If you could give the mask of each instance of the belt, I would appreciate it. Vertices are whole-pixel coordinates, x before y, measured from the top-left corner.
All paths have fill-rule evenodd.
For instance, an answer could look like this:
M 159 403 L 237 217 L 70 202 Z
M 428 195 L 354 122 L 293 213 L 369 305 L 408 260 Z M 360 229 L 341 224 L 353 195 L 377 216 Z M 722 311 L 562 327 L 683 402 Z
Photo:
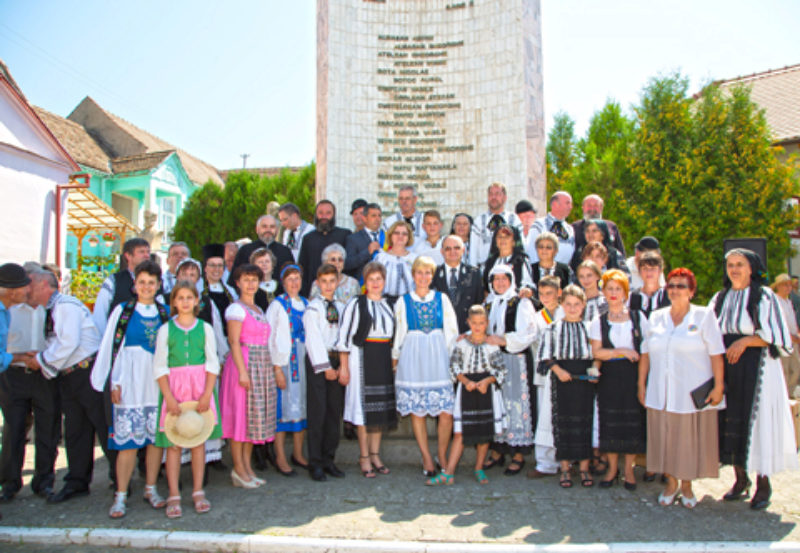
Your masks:
M 97 353 L 95 352 L 88 357 L 77 363 L 61 371 L 60 374 L 65 376 L 77 370 L 82 369 L 87 369 L 92 367 L 97 356 Z

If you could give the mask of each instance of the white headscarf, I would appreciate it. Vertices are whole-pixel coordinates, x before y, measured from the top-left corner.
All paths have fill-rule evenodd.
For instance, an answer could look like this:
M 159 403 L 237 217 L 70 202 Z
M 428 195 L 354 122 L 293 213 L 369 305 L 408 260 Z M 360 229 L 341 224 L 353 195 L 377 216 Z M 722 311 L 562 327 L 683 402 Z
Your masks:
M 494 303 L 496 300 L 503 299 L 507 301 L 516 296 L 517 294 L 515 279 L 511 266 L 504 264 L 496 264 L 489 273 L 490 293 L 487 299 L 487 304 Z M 493 276 L 497 274 L 506 274 L 510 280 L 510 287 L 502 294 L 497 294 L 492 286 Z

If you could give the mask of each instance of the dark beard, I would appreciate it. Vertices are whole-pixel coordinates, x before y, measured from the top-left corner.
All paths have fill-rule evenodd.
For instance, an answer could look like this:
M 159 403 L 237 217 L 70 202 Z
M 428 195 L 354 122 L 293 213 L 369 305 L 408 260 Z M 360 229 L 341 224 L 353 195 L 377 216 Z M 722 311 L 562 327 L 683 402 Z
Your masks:
M 316 222 L 316 230 L 321 233 L 326 234 L 331 231 L 334 227 L 334 222 L 331 220 L 320 220 Z

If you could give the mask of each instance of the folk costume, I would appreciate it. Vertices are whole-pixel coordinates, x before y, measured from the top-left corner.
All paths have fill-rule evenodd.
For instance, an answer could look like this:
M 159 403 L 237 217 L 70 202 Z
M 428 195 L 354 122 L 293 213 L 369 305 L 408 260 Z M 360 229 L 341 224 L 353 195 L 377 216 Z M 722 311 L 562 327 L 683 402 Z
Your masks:
M 453 308 L 448 297 L 440 292 L 431 290 L 423 298 L 412 291 L 400 297 L 394 305 L 395 333 L 392 358 L 397 360 L 395 385 L 397 397 L 397 409 L 401 416 L 412 414 L 420 417 L 437 416 L 441 413 L 452 414 L 454 398 L 449 369 L 449 354 L 458 335 L 458 326 Z
M 490 449 L 500 453 L 530 453 L 534 442 L 536 403 L 534 392 L 532 357 L 530 347 L 536 336 L 535 313 L 532 302 L 518 297 L 512 268 L 506 265 L 499 265 L 493 269 L 490 277 L 500 273 L 508 275 L 512 285 L 502 294 L 491 293 L 487 300 L 486 306 L 489 312 L 489 326 L 486 334 L 505 337 L 506 345 L 500 349 L 506 371 L 506 375 L 501 389 L 504 405 L 508 418 L 508 425 L 502 433 L 496 435 Z
M 648 295 L 641 291 L 641 289 L 632 291 L 628 299 L 628 306 L 631 311 L 637 310 L 642 312 L 647 319 L 654 311 L 671 305 L 666 289 L 662 287 L 657 290 L 652 295 Z
M 292 298 L 284 293 L 277 297 L 268 309 L 266 314 L 271 330 L 269 341 L 269 349 L 273 365 L 281 366 L 286 382 L 286 389 L 278 389 L 277 404 L 277 432 L 299 432 L 306 428 L 306 352 L 303 316 L 308 302 L 303 296 Z
M 205 390 L 207 373 L 219 376 L 220 367 L 216 350 L 216 341 L 212 327 L 198 318 L 190 328 L 182 327 L 175 318 L 159 328 L 153 364 L 153 380 L 166 376 L 172 394 L 178 403 L 199 400 Z M 159 394 L 158 428 L 155 443 L 157 447 L 167 448 L 173 445 L 165 433 L 165 422 L 167 414 L 166 404 L 161 394 Z M 222 428 L 220 422 L 220 410 L 216 393 L 214 393 L 209 408 L 216 422 L 209 439 L 221 438 Z
M 515 228 L 520 232 L 522 228 L 522 224 L 517 214 L 512 211 L 502 211 L 499 213 L 494 213 L 487 211 L 477 216 L 471 226 L 470 242 L 472 253 L 472 259 L 471 263 L 477 266 L 485 263 L 490 255 L 491 246 L 493 242 L 493 238 L 496 231 L 501 225 L 507 225 Z
M 498 266 L 503 265 L 511 267 L 515 283 L 520 289 L 524 287 L 530 288 L 536 296 L 536 286 L 533 281 L 531 270 L 528 258 L 524 251 L 520 237 L 520 233 L 517 228 L 507 225 L 501 225 L 511 230 L 514 240 L 514 245 L 511 255 L 502 257 L 496 244 L 496 231 L 493 237 L 489 256 L 485 261 L 483 272 L 484 291 L 490 292 L 490 277 L 494 268 Z
M 491 442 L 495 436 L 502 433 L 507 423 L 502 396 L 500 391 L 505 375 L 502 352 L 499 347 L 484 343 L 480 344 L 473 343 L 469 337 L 456 343 L 450 358 L 450 373 L 452 380 L 456 385 L 454 409 L 454 433 L 461 433 L 465 446 L 475 445 Z M 497 381 L 489 386 L 487 393 L 483 394 L 477 390 L 468 391 L 457 378 L 460 373 L 471 381 L 478 382 L 488 377 L 494 377 Z
M 409 250 L 405 256 L 398 256 L 386 251 L 380 251 L 374 260 L 385 266 L 386 270 L 386 282 L 384 290 L 384 294 L 389 299 L 391 304 L 399 297 L 409 292 L 414 288 L 414 284 L 411 269 L 413 263 L 417 257 L 416 253 Z
M 592 437 L 594 406 L 594 385 L 586 380 L 574 378 L 586 375 L 586 370 L 592 366 L 592 352 L 586 322 L 571 322 L 560 320 L 555 322 L 546 329 L 539 346 L 539 364 L 537 370 L 543 375 L 550 371 L 551 389 L 553 439 L 556 450 L 556 461 L 590 459 L 592 455 Z M 572 381 L 561 382 L 550 369 L 556 364 L 574 377 Z
M 592 298 L 587 298 L 586 305 L 584 309 L 583 320 L 590 323 L 595 318 L 608 312 L 608 306 L 607 301 L 602 293 L 598 293 L 598 295 Z
M 241 442 L 260 444 L 273 441 L 276 429 L 277 389 L 268 344 L 271 328 L 264 313 L 258 307 L 252 308 L 239 301 L 229 306 L 225 313 L 226 321 L 234 320 L 242 323 L 239 341 L 245 366 L 250 380 L 250 388 L 245 390 L 239 383 L 239 372 L 231 355 L 226 359 L 220 389 L 223 430 L 223 438 Z
M 556 460 L 552 423 L 552 382 L 548 374 L 541 374 L 534 370 L 533 381 L 535 386 L 536 402 L 535 434 L 534 436 L 536 468 L 540 473 L 553 474 L 558 472 L 559 466 Z M 564 309 L 560 305 L 552 312 L 544 307 L 536 313 L 534 320 L 536 328 L 536 337 L 531 347 L 534 368 L 539 366 L 539 345 L 546 330 L 551 324 L 564 318 Z
M 336 346 L 338 351 L 349 353 L 349 364 L 350 380 L 345 392 L 344 420 L 356 426 L 385 430 L 397 428 L 397 415 L 391 341 L 394 333 L 394 317 L 392 309 L 386 300 L 374 301 L 361 294 L 348 303 L 341 318 L 339 335 Z

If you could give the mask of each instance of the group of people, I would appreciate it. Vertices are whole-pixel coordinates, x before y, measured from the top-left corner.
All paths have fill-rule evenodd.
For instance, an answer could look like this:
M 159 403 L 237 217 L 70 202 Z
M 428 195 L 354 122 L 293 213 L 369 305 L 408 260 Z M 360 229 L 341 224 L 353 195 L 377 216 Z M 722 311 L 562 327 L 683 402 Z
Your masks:
M 800 341 L 793 306 L 779 279 L 780 296 L 767 287 L 762 260 L 747 249 L 727 252 L 725 287 L 704 307 L 691 303 L 697 284 L 689 268 L 675 268 L 666 275 L 657 238 L 642 237 L 629 259 L 617 227 L 602 218 L 603 200 L 594 194 L 583 200 L 584 219 L 568 224 L 573 199 L 563 190 L 549 198 L 549 211 L 540 218 L 526 199 L 507 212 L 505 186 L 493 182 L 487 189 L 488 210 L 477 217 L 456 213 L 449 234 L 438 211 L 417 212 L 414 187 L 398 190 L 399 211 L 384 218 L 380 205 L 357 199 L 351 210 L 355 233 L 335 225 L 336 208 L 328 199 L 317 203 L 313 224 L 303 221 L 294 203 L 256 221 L 257 239 L 245 245 L 207 244 L 199 262 L 180 241 L 170 245 L 164 274 L 145 240 L 136 237 L 124 243 L 120 269 L 104 283 L 92 311 L 60 290 L 57 275 L 41 266 L 0 266 L 0 397 L 5 421 L 0 476 L 3 499 L 10 500 L 20 490 L 27 417 L 32 411 L 37 452 L 32 489 L 54 503 L 89 493 L 95 434 L 108 458 L 115 494 L 109 516 L 125 516 L 130 481 L 137 464 L 145 477 L 144 500 L 171 518 L 182 516 L 179 471 L 182 462 L 192 462 L 192 505 L 199 514 L 212 509 L 203 489 L 207 464 L 220 468 L 223 439 L 231 449 L 231 485 L 252 490 L 266 483 L 255 472 L 265 457 L 287 478 L 303 468 L 317 481 L 346 476 L 335 463 L 343 421 L 355 428 L 361 476 L 372 479 L 391 472 L 381 456 L 381 436 L 409 414 L 427 485 L 450 485 L 465 446 L 477 447 L 473 478 L 486 485 L 490 468 L 507 464 L 504 475 L 518 475 L 533 452 L 530 479 L 555 475 L 561 488 L 572 488 L 574 473 L 582 487 L 611 487 L 621 478 L 626 489 L 635 489 L 634 457 L 646 453 L 648 482 L 660 475 L 665 484 L 658 503 L 696 506 L 692 480 L 717 476 L 720 463 L 734 465 L 737 480 L 725 500 L 747 497 L 752 472 L 758 476 L 750 507 L 763 510 L 770 502 L 770 475 L 798 465 L 788 394 L 800 378 L 800 360 L 791 345 Z M 61 490 L 54 492 L 54 462 L 63 414 L 69 468 Z M 437 418 L 436 452 L 430 452 L 426 418 Z M 170 493 L 163 499 L 155 486 L 163 462 Z M 291 456 L 287 457 L 286 433 L 292 434 Z

